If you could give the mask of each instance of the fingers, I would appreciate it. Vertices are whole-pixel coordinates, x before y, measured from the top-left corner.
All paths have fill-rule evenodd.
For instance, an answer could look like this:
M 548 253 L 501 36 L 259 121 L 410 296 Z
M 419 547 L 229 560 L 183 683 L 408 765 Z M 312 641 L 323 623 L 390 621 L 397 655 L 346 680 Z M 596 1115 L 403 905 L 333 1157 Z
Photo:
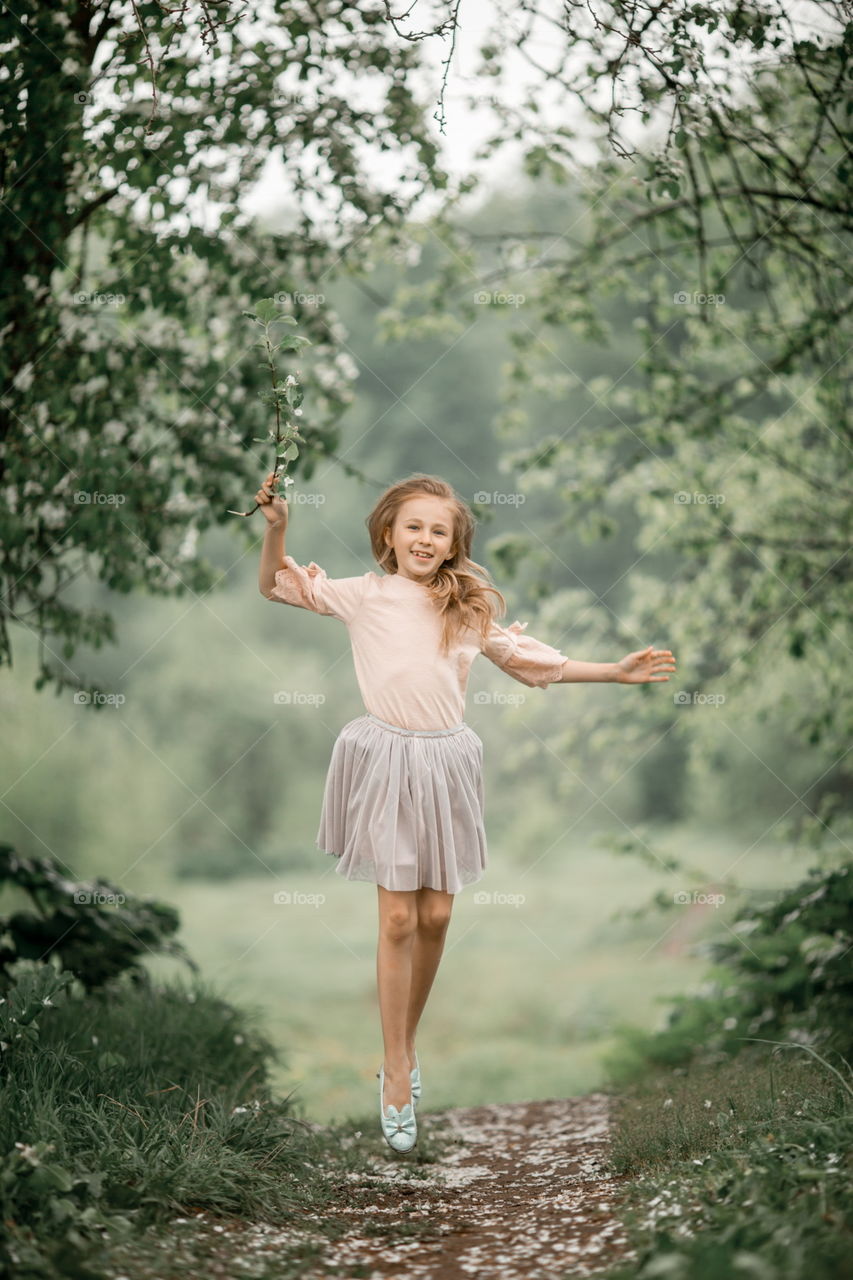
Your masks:
M 286 497 L 275 490 L 280 477 L 270 471 L 256 496 L 256 500 L 259 504 L 271 502 L 275 498 L 279 498 L 286 503 Z

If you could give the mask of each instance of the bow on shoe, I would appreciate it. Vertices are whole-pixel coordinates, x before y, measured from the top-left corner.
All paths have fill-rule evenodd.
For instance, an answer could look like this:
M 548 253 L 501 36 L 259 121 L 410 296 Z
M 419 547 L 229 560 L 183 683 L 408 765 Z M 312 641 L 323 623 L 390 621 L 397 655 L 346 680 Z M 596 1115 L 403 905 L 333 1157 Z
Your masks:
M 413 1138 L 416 1134 L 416 1121 L 411 1103 L 406 1103 L 400 1112 L 393 1104 L 388 1104 L 385 1109 L 386 1114 L 383 1118 L 385 1127 L 391 1137 L 400 1134 Z

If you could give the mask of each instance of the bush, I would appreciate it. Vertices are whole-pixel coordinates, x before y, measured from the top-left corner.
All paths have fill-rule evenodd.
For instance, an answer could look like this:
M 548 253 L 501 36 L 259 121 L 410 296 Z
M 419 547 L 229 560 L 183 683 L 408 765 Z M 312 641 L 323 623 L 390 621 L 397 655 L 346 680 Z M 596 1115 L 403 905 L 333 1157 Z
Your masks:
M 775 902 L 746 909 L 734 927 L 735 938 L 710 944 L 717 968 L 699 995 L 677 998 L 666 1028 L 654 1034 L 625 1030 L 622 1049 L 610 1062 L 612 1082 L 623 1086 L 613 1106 L 612 1165 L 615 1173 L 633 1178 L 626 1188 L 625 1217 L 634 1259 L 608 1272 L 606 1280 L 723 1280 L 742 1275 L 764 1280 L 833 1280 L 852 1275 L 853 1171 L 849 1157 L 853 1128 L 853 1074 L 849 1062 L 853 1023 L 853 940 L 850 935 L 853 880 L 847 866 L 831 871 L 812 870 L 804 883 L 781 894 Z
M 47 955 L 56 956 L 64 968 L 71 970 L 86 989 L 97 989 L 126 971 L 141 981 L 145 972 L 139 962 L 146 953 L 165 953 L 180 959 L 195 971 L 197 967 L 174 936 L 180 925 L 178 910 L 157 900 L 139 898 L 102 879 L 79 883 L 65 877 L 57 860 L 49 857 L 22 857 L 8 844 L 0 844 L 0 888 L 26 894 L 32 907 L 0 917 L 0 991 L 6 985 L 8 967 L 21 958 L 38 960 Z
M 804 883 L 783 892 L 775 902 L 746 907 L 732 927 L 733 936 L 706 945 L 715 967 L 699 993 L 669 998 L 672 1007 L 665 1029 L 652 1033 L 625 1026 L 620 1028 L 620 1046 L 607 1060 L 612 1083 L 622 1083 L 641 1077 L 651 1067 L 667 1068 L 737 1055 L 751 1038 L 813 1045 L 825 1055 L 853 1058 L 853 878 L 848 865 L 829 871 L 812 869 Z
M 291 1113 L 290 1100 L 270 1096 L 267 1069 L 276 1052 L 247 1016 L 199 985 L 156 987 L 127 975 L 94 994 L 50 964 L 23 960 L 9 969 L 2 1024 L 5 1041 L 0 1079 L 0 1192 L 3 1228 L 0 1270 L 13 1275 L 100 1275 L 99 1259 L 110 1240 L 129 1236 L 192 1205 L 222 1214 L 261 1215 L 268 1221 L 289 1221 L 297 1209 L 324 1196 L 324 1181 L 309 1127 Z

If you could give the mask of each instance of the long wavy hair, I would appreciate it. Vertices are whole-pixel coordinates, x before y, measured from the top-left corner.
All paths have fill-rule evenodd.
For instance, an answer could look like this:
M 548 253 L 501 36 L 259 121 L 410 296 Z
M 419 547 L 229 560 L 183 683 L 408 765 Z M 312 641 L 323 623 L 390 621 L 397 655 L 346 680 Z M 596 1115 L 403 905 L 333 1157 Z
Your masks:
M 426 585 L 443 620 L 441 643 L 443 652 L 447 653 L 454 639 L 467 627 L 473 627 L 485 642 L 492 621 L 506 612 L 506 599 L 494 584 L 487 569 L 470 558 L 476 520 L 471 510 L 450 485 L 438 477 L 424 474 L 415 474 L 392 485 L 381 495 L 366 521 L 375 560 L 386 573 L 398 573 L 397 554 L 384 540 L 384 530 L 392 530 L 403 502 L 414 496 L 428 495 L 443 499 L 451 509 L 453 526 L 452 555 L 440 565 Z

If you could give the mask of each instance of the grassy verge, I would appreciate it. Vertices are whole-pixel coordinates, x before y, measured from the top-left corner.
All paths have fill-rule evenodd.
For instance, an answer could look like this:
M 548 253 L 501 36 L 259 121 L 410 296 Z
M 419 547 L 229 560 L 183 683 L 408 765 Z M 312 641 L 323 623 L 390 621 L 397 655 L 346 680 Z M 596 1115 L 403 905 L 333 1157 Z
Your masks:
M 300 1275 L 312 1258 L 312 1235 L 333 1236 L 344 1228 L 335 1211 L 377 1191 L 376 1180 L 362 1182 L 374 1145 L 355 1141 L 354 1124 L 322 1133 L 299 1117 L 290 1098 L 275 1098 L 267 1082 L 274 1051 L 246 1011 L 234 1009 L 199 981 L 159 986 L 127 979 L 101 994 L 70 988 L 39 999 L 38 1033 L 5 1047 L 0 1104 L 0 1136 L 3 1221 L 0 1263 L 20 1280 L 47 1276 L 180 1275 L 181 1235 L 185 1237 L 184 1261 L 195 1251 L 203 1274 L 205 1257 L 215 1275 L 215 1249 L 228 1231 L 257 1222 L 292 1231 L 291 1264 L 276 1275 Z M 432 1156 L 423 1148 L 408 1172 L 412 1178 Z M 49 982 L 46 965 L 25 977 Z
M 613 1154 L 616 1169 L 631 1176 L 623 1212 L 636 1260 L 608 1273 L 608 1280 L 664 1276 L 679 1280 L 726 1280 L 740 1276 L 768 1280 L 838 1280 L 853 1275 L 853 1174 L 850 1157 L 853 1117 L 849 1093 L 821 1064 L 787 1055 L 777 1061 L 755 1054 L 680 1074 L 661 1075 L 622 1094 L 617 1104 Z
M 728 1280 L 739 1276 L 762 1280 L 842 1280 L 853 1275 L 853 1077 L 849 1054 L 853 989 L 849 872 L 843 868 L 829 873 L 813 872 L 808 881 L 771 904 L 747 911 L 749 947 L 727 944 L 713 950 L 720 965 L 699 995 L 680 997 L 665 1029 L 651 1036 L 626 1035 L 622 1057 L 611 1061 L 614 1126 L 611 1152 L 614 1172 L 627 1177 L 623 1209 L 634 1259 L 606 1273 L 607 1280 Z

